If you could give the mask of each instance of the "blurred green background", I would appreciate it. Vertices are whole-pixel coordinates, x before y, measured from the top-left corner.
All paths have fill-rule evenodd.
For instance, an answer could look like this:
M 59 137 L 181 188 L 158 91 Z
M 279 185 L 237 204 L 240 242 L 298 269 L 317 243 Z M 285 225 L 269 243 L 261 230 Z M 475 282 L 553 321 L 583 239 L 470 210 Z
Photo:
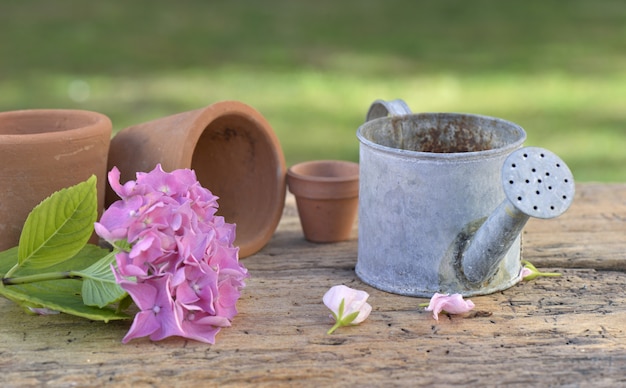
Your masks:
M 230 99 L 239 100 L 255 107 L 269 120 L 281 141 L 288 165 L 305 160 L 326 158 L 358 160 L 358 143 L 355 134 L 372 100 L 403 98 L 415 112 L 440 111 L 469 112 L 500 117 L 520 124 L 529 134 L 527 145 L 543 146 L 557 153 L 570 165 L 578 181 L 626 181 L 626 2 L 619 0 L 531 0 L 510 2 L 447 0 L 436 1 L 370 0 L 261 1 L 123 0 L 91 1 L 5 0 L 0 3 L 0 111 L 33 108 L 70 108 L 96 110 L 111 117 L 116 131 L 133 124 Z

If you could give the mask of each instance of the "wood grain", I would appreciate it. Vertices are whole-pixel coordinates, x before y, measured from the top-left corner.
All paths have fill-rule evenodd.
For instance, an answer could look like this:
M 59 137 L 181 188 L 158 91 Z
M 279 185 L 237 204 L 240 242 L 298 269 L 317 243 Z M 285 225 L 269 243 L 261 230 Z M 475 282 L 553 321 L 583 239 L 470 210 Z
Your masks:
M 531 219 L 523 232 L 524 256 L 536 265 L 569 268 L 588 268 L 626 271 L 626 210 L 626 185 L 622 184 L 597 185 L 587 184 L 577 186 L 577 193 L 571 208 L 562 216 L 549 220 Z
M 228 386 L 354 386 L 359 383 L 368 386 L 466 385 L 483 386 L 592 385 L 617 386 L 626 384 L 626 278 L 622 272 L 626 258 L 626 185 L 578 185 L 576 201 L 566 215 L 552 221 L 530 221 L 524 233 L 524 256 L 542 269 L 560 271 L 562 278 L 540 278 L 492 295 L 472 298 L 477 308 L 464 316 L 441 316 L 438 322 L 417 305 L 427 300 L 400 296 L 378 291 L 360 282 L 353 273 L 356 260 L 356 235 L 348 242 L 327 245 L 307 243 L 303 238 L 291 197 L 273 240 L 258 254 L 243 260 L 252 276 L 238 305 L 240 311 L 231 328 L 223 329 L 213 346 L 177 338 L 156 342 L 142 339 L 123 345 L 119 342 L 129 328 L 129 322 L 99 323 L 63 315 L 30 317 L 8 300 L 0 300 L 0 382 L 2 386 Z M 362 325 L 338 329 L 333 335 L 325 335 L 332 322 L 320 298 L 335 283 L 369 291 L 373 312 Z

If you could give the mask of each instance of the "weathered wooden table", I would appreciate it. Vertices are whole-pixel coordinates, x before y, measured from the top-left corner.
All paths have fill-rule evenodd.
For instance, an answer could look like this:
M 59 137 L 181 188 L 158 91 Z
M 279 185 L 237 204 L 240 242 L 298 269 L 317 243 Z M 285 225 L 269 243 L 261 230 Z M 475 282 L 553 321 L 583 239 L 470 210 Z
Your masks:
M 562 272 L 562 278 L 540 278 L 492 295 L 472 298 L 477 308 L 463 316 L 442 316 L 438 322 L 417 305 L 428 300 L 388 294 L 364 285 L 354 274 L 357 253 L 356 227 L 352 241 L 326 245 L 311 244 L 303 239 L 293 199 L 289 198 L 281 224 L 271 242 L 259 253 L 243 260 L 252 275 L 238 305 L 240 312 L 232 326 L 219 332 L 216 346 L 175 338 L 153 343 L 143 339 L 124 345 L 120 342 L 131 322 L 98 323 L 63 315 L 29 317 L 10 301 L 0 299 L 0 382 L 2 386 L 157 386 L 296 385 L 341 386 L 448 385 L 465 384 L 481 386 L 594 385 L 617 386 L 626 384 L 626 273 L 626 185 L 585 184 L 577 186 L 577 197 L 567 214 L 549 221 L 531 220 L 524 231 L 524 257 L 540 269 Z M 332 336 L 325 333 L 332 324 L 321 296 L 336 283 L 369 291 L 373 312 L 362 325 L 340 328 Z

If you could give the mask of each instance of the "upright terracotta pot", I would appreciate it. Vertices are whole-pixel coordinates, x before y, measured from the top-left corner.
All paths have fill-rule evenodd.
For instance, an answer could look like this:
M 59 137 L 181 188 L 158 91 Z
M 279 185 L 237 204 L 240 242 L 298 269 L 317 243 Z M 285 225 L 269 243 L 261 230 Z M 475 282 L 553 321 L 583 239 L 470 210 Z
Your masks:
M 353 162 L 330 160 L 321 160 L 300 163 L 293 166 L 287 171 L 287 179 L 289 190 L 295 195 L 298 213 L 305 238 L 311 242 L 326 243 L 343 241 L 350 238 L 351 233 L 358 209 L 359 175 L 359 165 Z
M 109 169 L 116 165 L 120 171 L 122 183 L 135 178 L 137 172 L 149 172 L 160 162 L 165 172 L 186 167 L 195 170 L 198 179 L 202 185 L 220 197 L 218 215 L 223 215 L 226 221 L 237 225 L 235 245 L 240 246 L 240 257 L 246 257 L 260 250 L 271 238 L 281 217 L 285 199 L 285 161 L 279 141 L 270 125 L 261 114 L 251 107 L 237 101 L 224 101 L 204 108 L 181 113 L 140 124 L 122 130 L 113 138 L 109 155 Z M 119 198 L 110 188 L 107 194 L 107 205 Z
M 99 210 L 103 209 L 105 193 L 107 158 L 112 129 L 111 121 L 105 115 L 94 112 L 78 110 L 44 110 L 13 111 L 0 113 L 0 181 L 2 185 L 0 192 L 0 251 L 17 245 L 23 225 L 30 211 L 44 199 L 56 191 L 79 183 L 89 178 L 93 174 L 97 176 L 98 200 Z

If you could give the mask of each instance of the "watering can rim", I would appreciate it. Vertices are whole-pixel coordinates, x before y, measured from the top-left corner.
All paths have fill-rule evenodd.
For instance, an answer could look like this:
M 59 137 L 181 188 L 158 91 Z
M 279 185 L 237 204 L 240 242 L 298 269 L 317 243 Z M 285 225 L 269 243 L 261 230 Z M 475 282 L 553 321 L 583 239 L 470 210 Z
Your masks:
M 398 115 L 393 115 L 372 119 L 361 124 L 356 131 L 356 135 L 361 143 L 379 151 L 397 155 L 414 158 L 442 160 L 469 160 L 479 158 L 493 157 L 509 153 L 521 147 L 527 138 L 526 131 L 519 125 L 511 121 L 491 116 L 470 113 L 456 112 L 421 112 Z M 417 117 L 422 116 L 454 116 L 459 117 L 463 116 L 492 121 L 516 128 L 521 133 L 518 139 L 501 147 L 478 151 L 452 152 L 442 153 L 423 151 L 416 151 L 390 147 L 376 143 L 366 138 L 362 133 L 365 127 L 371 125 L 387 120 L 397 119 L 411 116 Z

